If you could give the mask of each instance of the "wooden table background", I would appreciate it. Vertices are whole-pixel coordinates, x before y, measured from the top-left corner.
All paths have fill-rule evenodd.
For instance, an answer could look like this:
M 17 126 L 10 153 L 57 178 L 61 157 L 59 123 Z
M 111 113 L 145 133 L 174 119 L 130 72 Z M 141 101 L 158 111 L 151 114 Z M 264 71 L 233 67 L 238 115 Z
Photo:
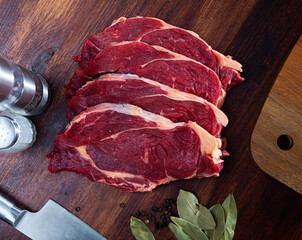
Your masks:
M 180 188 L 194 192 L 202 203 L 208 207 L 223 200 L 229 192 L 234 192 L 238 208 L 238 222 L 234 239 L 302 239 L 302 199 L 300 195 L 262 172 L 253 161 L 250 149 L 250 141 L 252 132 L 265 100 L 283 64 L 302 32 L 302 5 L 300 0 L 287 1 L 245 0 L 218 1 L 214 0 L 198 1 L 185 0 L 123 1 L 70 1 L 62 0 L 18 1 L 0 0 L 0 55 L 8 58 L 39 73 L 47 79 L 52 89 L 52 101 L 47 110 L 40 115 L 31 118 L 38 131 L 37 140 L 33 147 L 26 152 L 14 154 L 0 154 L 0 190 L 6 193 L 18 202 L 22 207 L 35 211 L 39 210 L 50 197 L 85 221 L 108 239 L 133 239 L 129 225 L 130 216 L 139 210 L 148 211 L 154 204 L 159 205 L 167 198 L 176 198 Z M 158 187 L 152 193 L 128 193 L 103 184 L 94 183 L 73 173 L 67 172 L 52 174 L 47 171 L 48 160 L 43 156 L 51 151 L 56 134 L 63 131 L 67 123 L 65 92 L 63 88 L 78 65 L 72 61 L 72 56 L 79 54 L 83 43 L 88 36 L 103 30 L 115 19 L 121 16 L 129 17 L 137 15 L 158 17 L 171 24 L 195 31 L 215 49 L 223 53 L 231 55 L 243 65 L 246 81 L 229 92 L 222 110 L 228 115 L 230 122 L 222 134 L 228 138 L 228 150 L 231 156 L 225 159 L 225 167 L 219 178 L 182 180 Z M 0 222 L 0 239 L 28 239 L 4 222 Z M 167 228 L 156 231 L 152 229 L 157 240 L 174 237 Z M 123 201 L 125 208 L 118 207 Z M 75 207 L 80 207 L 80 211 L 75 211 Z

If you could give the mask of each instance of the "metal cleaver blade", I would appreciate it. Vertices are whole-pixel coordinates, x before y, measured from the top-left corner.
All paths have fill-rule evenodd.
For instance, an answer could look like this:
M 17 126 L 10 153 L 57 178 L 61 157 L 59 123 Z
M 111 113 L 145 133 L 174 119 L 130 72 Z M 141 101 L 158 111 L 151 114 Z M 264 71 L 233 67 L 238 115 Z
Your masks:
M 40 211 L 33 213 L 26 210 L 22 210 L 17 207 L 0 193 L 0 217 L 25 235 L 34 240 L 106 240 L 106 238 L 101 235 L 87 224 L 58 204 L 52 200 L 49 200 Z

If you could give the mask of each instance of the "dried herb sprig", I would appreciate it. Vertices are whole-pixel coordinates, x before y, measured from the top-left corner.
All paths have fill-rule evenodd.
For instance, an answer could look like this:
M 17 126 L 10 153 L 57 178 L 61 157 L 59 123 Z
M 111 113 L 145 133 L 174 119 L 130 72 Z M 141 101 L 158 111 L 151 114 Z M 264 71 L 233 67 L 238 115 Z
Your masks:
M 237 209 L 235 199 L 233 194 L 229 194 L 222 204 L 217 204 L 208 209 L 199 203 L 197 198 L 193 193 L 182 190 L 180 190 L 177 200 L 177 207 L 179 218 L 175 217 L 171 217 L 172 222 L 168 226 L 178 240 L 232 240 L 234 236 L 235 228 L 237 221 Z M 132 232 L 137 240 L 153 240 L 154 236 L 144 222 L 134 217 L 131 217 L 130 226 Z

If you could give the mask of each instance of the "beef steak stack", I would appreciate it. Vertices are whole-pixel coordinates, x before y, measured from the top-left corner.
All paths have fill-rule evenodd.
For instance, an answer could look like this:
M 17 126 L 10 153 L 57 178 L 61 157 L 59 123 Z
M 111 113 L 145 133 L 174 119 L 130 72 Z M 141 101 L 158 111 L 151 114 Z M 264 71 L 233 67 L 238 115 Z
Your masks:
M 54 173 L 62 170 L 75 172 L 85 176 L 94 181 L 103 182 L 127 191 L 150 191 L 160 184 L 166 184 L 173 180 L 217 176 L 223 167 L 222 157 L 229 154 L 222 149 L 221 130 L 228 124 L 228 119 L 220 109 L 223 103 L 228 90 L 244 80 L 239 74 L 242 70 L 240 64 L 229 56 L 225 56 L 215 51 L 195 33 L 168 24 L 159 19 L 144 17 L 125 18 L 121 17 L 102 32 L 91 36 L 86 40 L 80 55 L 74 58 L 82 69 L 76 71 L 66 86 L 68 102 L 67 118 L 71 121 L 65 132 L 56 136 L 53 151 L 46 156 L 50 159 L 49 170 Z

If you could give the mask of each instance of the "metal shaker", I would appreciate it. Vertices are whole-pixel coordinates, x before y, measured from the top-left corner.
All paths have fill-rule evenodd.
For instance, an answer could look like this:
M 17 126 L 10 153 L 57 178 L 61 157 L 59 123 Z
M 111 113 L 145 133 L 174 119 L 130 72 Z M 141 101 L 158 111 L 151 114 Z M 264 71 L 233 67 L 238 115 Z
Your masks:
M 50 89 L 45 79 L 18 65 L 0 56 L 0 111 L 5 111 L 14 112 L 23 115 L 29 116 L 36 115 L 42 112 L 46 107 L 49 101 L 50 95 Z
M 0 152 L 12 153 L 17 152 L 23 151 L 31 147 L 34 142 L 36 138 L 36 130 L 34 124 L 30 120 L 25 117 L 18 114 L 11 113 L 5 112 L 0 113 Z

